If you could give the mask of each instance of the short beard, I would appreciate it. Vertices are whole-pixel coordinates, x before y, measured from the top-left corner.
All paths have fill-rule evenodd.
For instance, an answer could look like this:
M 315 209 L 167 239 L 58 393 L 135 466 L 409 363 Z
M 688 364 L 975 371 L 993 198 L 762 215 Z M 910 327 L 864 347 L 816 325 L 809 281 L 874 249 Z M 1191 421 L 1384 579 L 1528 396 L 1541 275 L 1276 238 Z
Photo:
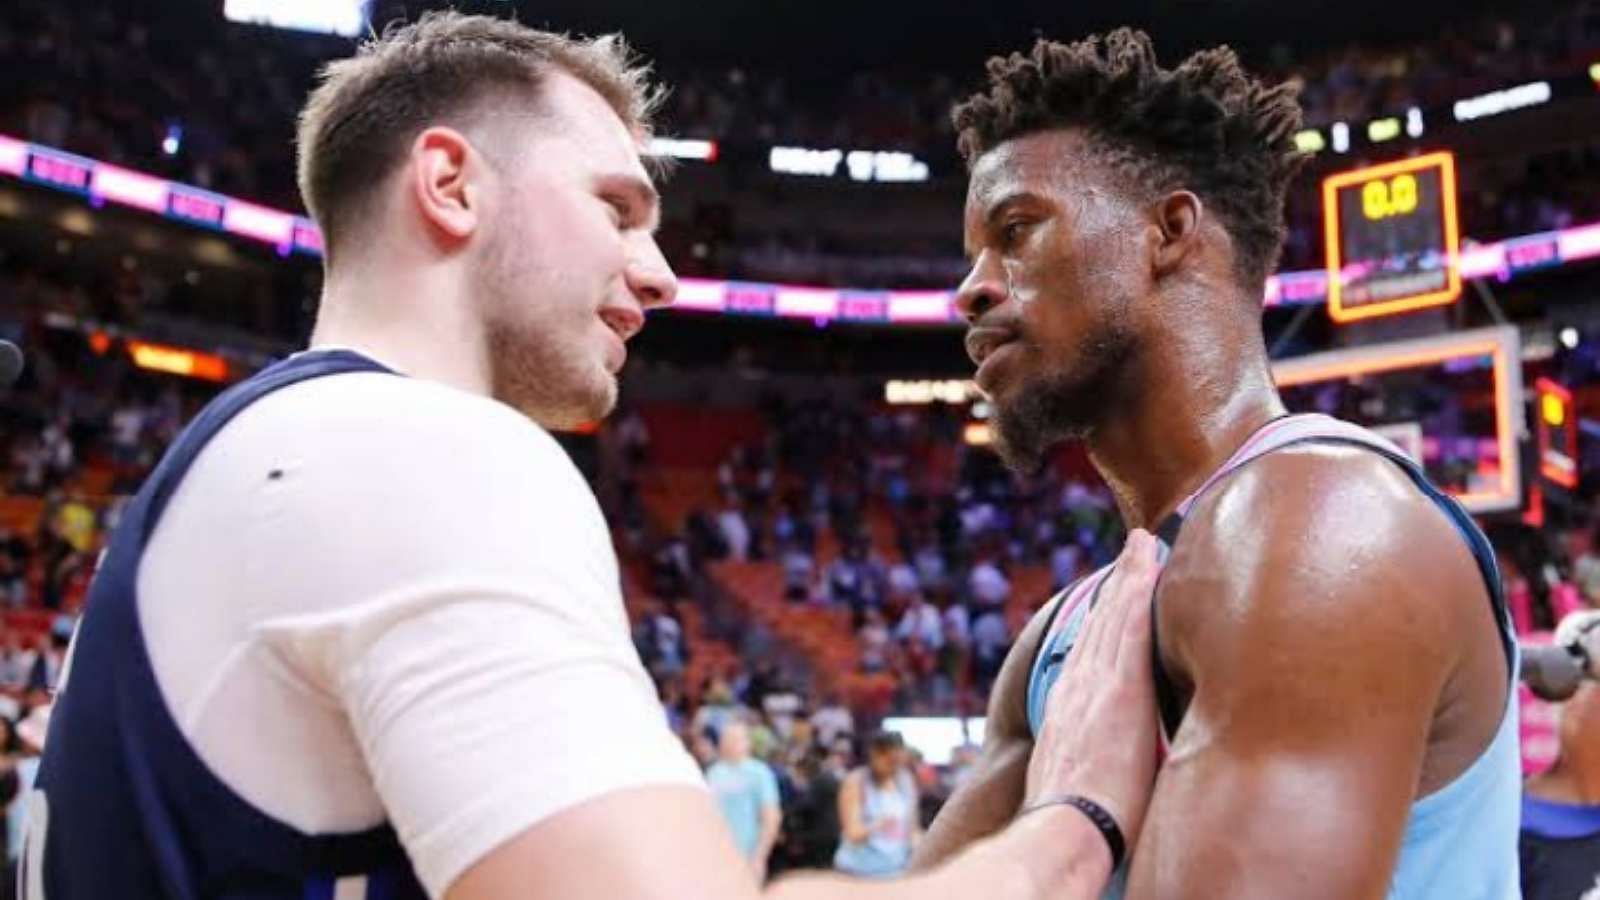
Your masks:
M 1136 333 L 1124 327 L 1111 324 L 1080 345 L 1078 366 L 1074 372 L 1052 372 L 1030 380 L 1019 387 L 1015 396 L 1003 403 L 995 403 L 994 449 L 1009 468 L 1026 478 L 1038 473 L 1050 452 L 1063 441 L 1085 439 L 1104 418 L 1131 400 L 1132 363 L 1140 346 Z
M 579 355 L 582 350 L 551 339 L 553 335 L 533 329 L 523 330 L 502 322 L 490 322 L 487 334 L 491 373 L 491 393 L 497 399 L 511 406 L 549 431 L 566 431 L 604 419 L 615 406 L 618 395 L 617 381 L 607 373 L 596 374 Z
M 577 343 L 585 334 L 584 312 L 555 304 L 544 320 L 527 318 L 526 311 L 518 312 L 530 281 L 538 281 L 540 273 L 527 271 L 513 242 L 495 241 L 478 267 L 476 291 L 482 310 L 490 371 L 490 392 L 494 398 L 508 404 L 549 431 L 571 430 L 602 419 L 614 409 L 618 394 L 617 379 L 588 356 L 591 351 Z

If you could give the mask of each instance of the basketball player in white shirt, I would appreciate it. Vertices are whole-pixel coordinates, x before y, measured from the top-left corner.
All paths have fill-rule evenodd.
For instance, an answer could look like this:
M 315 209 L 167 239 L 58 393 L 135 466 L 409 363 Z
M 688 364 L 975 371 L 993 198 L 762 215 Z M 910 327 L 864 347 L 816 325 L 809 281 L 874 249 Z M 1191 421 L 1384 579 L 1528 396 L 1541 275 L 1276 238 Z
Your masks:
M 300 187 L 327 240 L 327 275 L 311 349 L 226 394 L 175 447 L 134 510 L 147 533 L 120 537 L 108 555 L 51 736 L 24 877 L 29 900 L 99 896 L 143 897 L 516 898 L 753 898 L 760 890 L 739 858 L 695 765 L 670 731 L 628 635 L 612 544 L 590 489 L 547 431 L 601 418 L 613 408 L 627 340 L 644 325 L 644 310 L 670 304 L 677 285 L 653 238 L 659 201 L 639 154 L 654 96 L 616 41 L 577 42 L 498 20 L 447 13 L 427 16 L 331 66 L 301 116 Z M 1095 897 L 1112 868 L 1117 832 L 1136 837 L 1155 767 L 1148 610 L 1156 566 L 1152 541 L 1135 536 L 1119 583 L 1090 621 L 1081 684 L 1064 691 L 1036 752 L 1027 796 L 1040 808 L 942 868 L 903 883 L 857 884 L 818 874 L 781 881 L 770 893 L 791 898 Z

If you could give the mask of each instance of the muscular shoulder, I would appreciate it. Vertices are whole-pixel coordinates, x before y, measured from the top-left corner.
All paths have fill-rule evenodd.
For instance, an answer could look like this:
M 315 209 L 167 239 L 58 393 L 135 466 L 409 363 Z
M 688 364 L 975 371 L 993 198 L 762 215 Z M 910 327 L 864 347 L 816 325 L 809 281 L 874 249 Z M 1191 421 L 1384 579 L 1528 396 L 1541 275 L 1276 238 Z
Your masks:
M 1451 523 L 1395 464 L 1367 450 L 1329 445 L 1310 445 L 1283 449 L 1248 464 L 1216 488 L 1192 511 L 1164 572 L 1158 596 L 1164 653 L 1182 655 L 1186 644 L 1240 651 L 1311 631 L 1330 643 L 1371 641 L 1378 634 L 1454 634 L 1465 604 L 1483 608 L 1485 592 L 1473 559 Z M 1443 641 L 1429 642 L 1442 664 L 1450 652 Z

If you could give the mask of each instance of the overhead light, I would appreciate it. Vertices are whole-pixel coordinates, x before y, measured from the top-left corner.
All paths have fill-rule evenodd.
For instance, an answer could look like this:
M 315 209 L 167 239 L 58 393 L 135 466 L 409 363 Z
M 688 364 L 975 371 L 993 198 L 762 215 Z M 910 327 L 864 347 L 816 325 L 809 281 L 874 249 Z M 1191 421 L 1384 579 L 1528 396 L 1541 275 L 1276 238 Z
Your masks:
M 1318 153 L 1326 148 L 1326 142 L 1322 134 L 1318 129 L 1308 128 L 1297 132 L 1294 136 L 1294 142 L 1297 149 L 1303 153 Z
M 1372 121 L 1368 125 L 1367 132 L 1369 140 L 1374 143 L 1379 143 L 1394 139 L 1401 134 L 1401 121 L 1396 117 L 1389 117 Z
M 176 124 L 170 124 L 161 143 L 161 148 L 164 154 L 170 157 L 177 155 L 181 148 L 183 137 L 183 126 Z
M 1559 333 L 1559 339 L 1561 344 L 1569 350 L 1574 349 L 1578 346 L 1580 339 L 1580 335 L 1577 329 L 1569 326 L 1562 329 Z
M 1335 152 L 1344 153 L 1348 151 L 1350 145 L 1349 128 L 1345 122 L 1335 122 L 1331 128 L 1332 146 Z
M 1418 138 L 1422 136 L 1424 132 L 1424 122 L 1422 112 L 1419 108 L 1415 107 L 1408 108 L 1406 119 L 1406 133 L 1413 138 Z
M 648 151 L 649 155 L 661 157 L 709 162 L 715 162 L 719 154 L 719 147 L 715 141 L 707 140 L 654 137 L 650 140 Z
M 1552 89 L 1548 82 L 1539 81 L 1460 100 L 1453 105 L 1452 111 L 1457 121 L 1465 122 L 1546 103 L 1552 98 Z

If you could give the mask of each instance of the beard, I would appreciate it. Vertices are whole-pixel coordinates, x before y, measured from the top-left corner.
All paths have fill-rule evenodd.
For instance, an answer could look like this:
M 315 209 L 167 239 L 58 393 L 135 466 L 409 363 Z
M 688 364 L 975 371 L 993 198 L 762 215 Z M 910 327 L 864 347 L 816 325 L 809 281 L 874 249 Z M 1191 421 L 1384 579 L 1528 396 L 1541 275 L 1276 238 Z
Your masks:
M 618 394 L 616 378 L 588 357 L 583 346 L 560 339 L 553 329 L 501 321 L 489 321 L 487 337 L 490 356 L 492 396 L 518 410 L 548 430 L 563 431 L 605 418 L 616 405 Z
M 1132 365 L 1140 345 L 1136 333 L 1123 325 L 1108 322 L 1080 341 L 1076 363 L 1070 371 L 1056 371 L 1029 378 L 1006 401 L 995 400 L 994 446 L 1004 463 L 1017 474 L 1027 477 L 1038 473 L 1050 452 L 1063 441 L 1085 439 L 1102 419 L 1129 400 Z
M 577 300 L 583 293 L 570 274 L 527 265 L 527 245 L 516 240 L 498 240 L 491 244 L 479 266 L 477 292 L 483 307 L 492 396 L 518 410 L 548 430 L 568 430 L 602 419 L 613 410 L 619 393 L 616 378 L 602 365 L 591 345 L 596 313 L 590 304 Z M 549 295 L 529 301 L 529 285 L 542 285 Z

